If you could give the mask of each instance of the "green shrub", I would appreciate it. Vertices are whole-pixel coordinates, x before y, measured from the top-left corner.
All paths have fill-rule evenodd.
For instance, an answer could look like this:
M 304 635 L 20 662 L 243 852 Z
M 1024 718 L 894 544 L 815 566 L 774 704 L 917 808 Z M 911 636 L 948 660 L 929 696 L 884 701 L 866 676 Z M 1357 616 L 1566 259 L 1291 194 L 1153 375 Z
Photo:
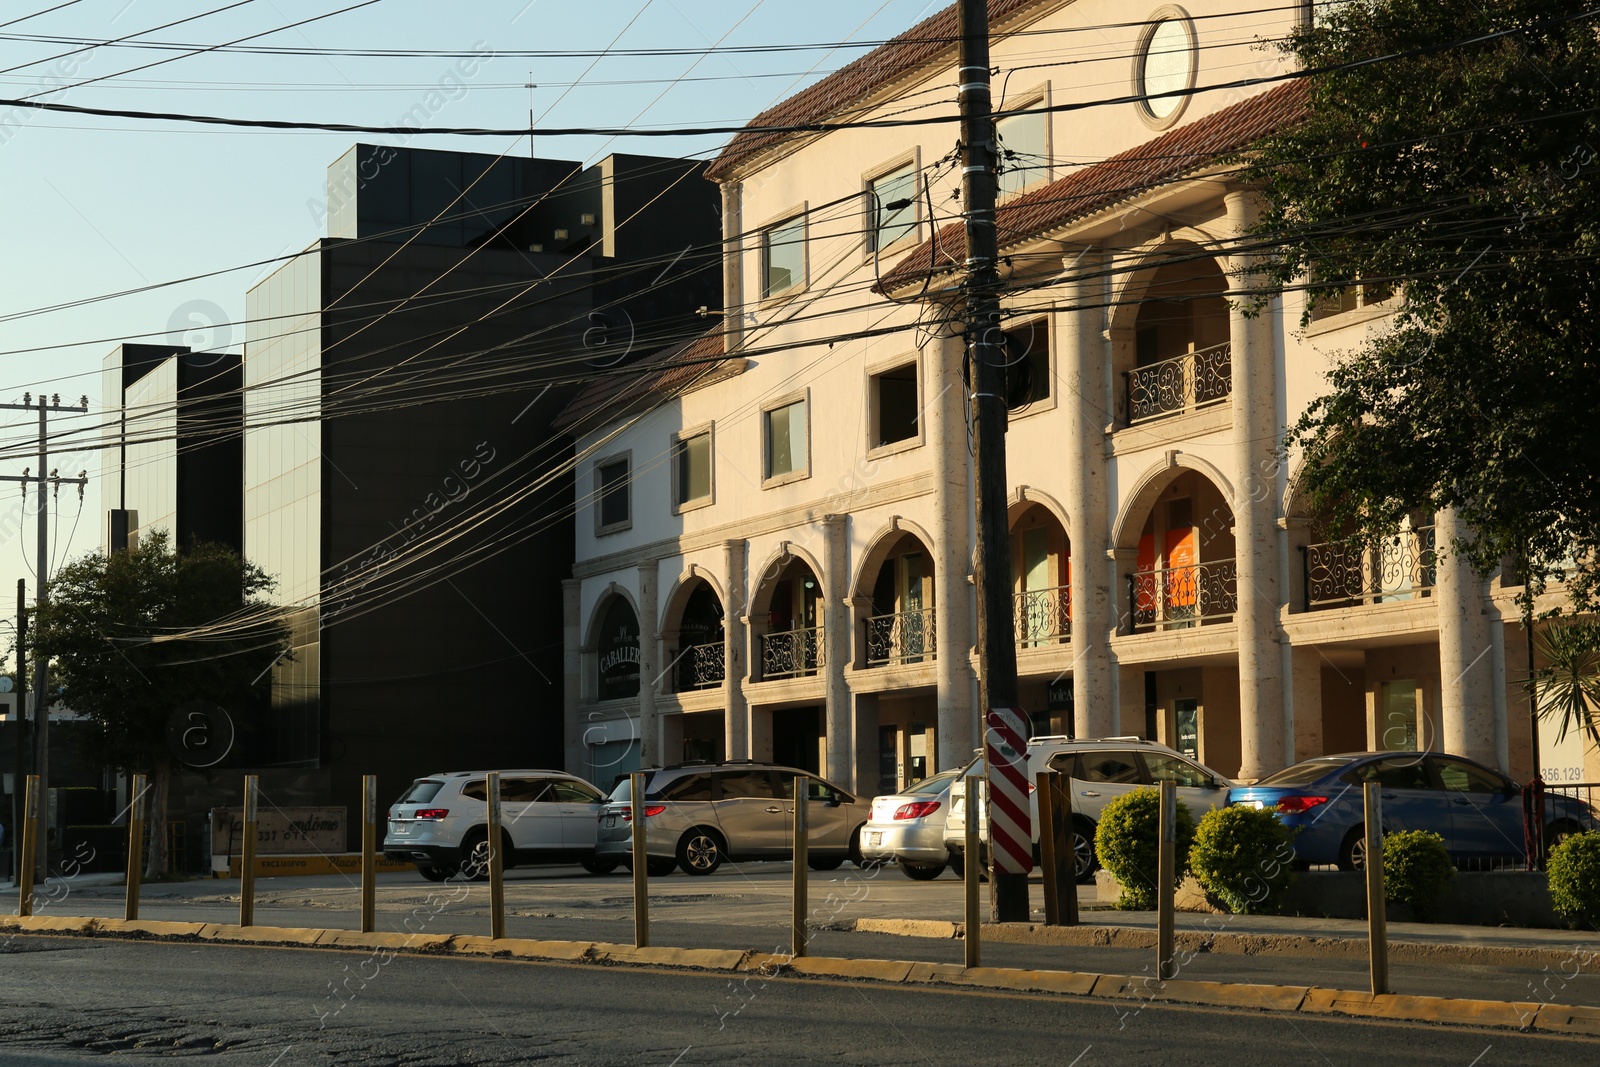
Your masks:
M 1432 914 L 1456 870 L 1439 834 L 1426 831 L 1399 831 L 1384 836 L 1382 857 L 1385 895 L 1386 900 L 1408 906 L 1417 919 L 1424 920 Z
M 1116 877 L 1123 889 L 1116 907 L 1127 910 L 1148 910 L 1155 907 L 1159 856 L 1159 792 L 1152 788 L 1132 790 L 1106 805 L 1096 831 L 1096 854 L 1101 865 Z M 1174 887 L 1182 880 L 1195 833 L 1195 822 L 1187 806 L 1180 800 L 1177 805 Z
M 1551 851 L 1547 865 L 1549 891 L 1553 908 L 1571 923 L 1595 928 L 1600 927 L 1600 833 L 1589 832 L 1571 835 Z
M 1210 810 L 1200 819 L 1188 860 L 1190 870 L 1211 902 L 1239 915 L 1274 911 L 1276 902 L 1293 879 L 1293 830 L 1285 825 L 1272 810 L 1237 805 Z

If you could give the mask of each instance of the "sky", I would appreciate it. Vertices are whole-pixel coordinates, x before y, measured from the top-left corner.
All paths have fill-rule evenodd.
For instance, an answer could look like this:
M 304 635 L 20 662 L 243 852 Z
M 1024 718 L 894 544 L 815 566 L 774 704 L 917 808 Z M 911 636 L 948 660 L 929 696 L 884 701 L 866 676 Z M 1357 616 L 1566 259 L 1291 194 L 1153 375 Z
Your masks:
M 735 125 L 863 53 L 862 47 L 667 56 L 510 56 L 510 50 L 591 51 L 882 41 L 945 5 L 935 0 L 813 0 L 803 5 L 721 0 L 477 0 L 457 4 L 403 0 L 9 0 L 0 6 L 0 99 L 32 97 L 85 107 L 393 126 L 421 103 L 429 125 L 520 128 L 576 127 Z M 63 476 L 90 473 L 83 500 L 68 486 L 52 506 L 51 568 L 98 548 L 102 525 L 97 456 L 73 445 L 102 415 L 98 373 L 102 358 L 123 341 L 241 350 L 245 292 L 274 266 L 245 266 L 301 250 L 325 232 L 325 169 L 355 141 L 528 155 L 528 137 L 396 136 L 205 127 L 176 122 L 66 115 L 0 105 L 0 403 L 21 403 L 25 394 L 59 394 L 64 405 L 87 395 L 88 416 L 51 416 L 51 432 L 67 434 L 50 463 Z M 0 481 L 0 618 L 12 618 L 17 578 L 35 595 L 36 493 Z M 614 151 L 706 156 L 728 138 L 536 137 L 537 155 L 588 162 Z M 37 434 L 37 413 L 0 409 L 0 475 L 20 475 Z M 464 78 L 454 57 L 325 54 L 378 49 L 475 51 L 486 57 Z M 318 50 L 316 55 L 200 51 L 245 38 L 247 46 Z

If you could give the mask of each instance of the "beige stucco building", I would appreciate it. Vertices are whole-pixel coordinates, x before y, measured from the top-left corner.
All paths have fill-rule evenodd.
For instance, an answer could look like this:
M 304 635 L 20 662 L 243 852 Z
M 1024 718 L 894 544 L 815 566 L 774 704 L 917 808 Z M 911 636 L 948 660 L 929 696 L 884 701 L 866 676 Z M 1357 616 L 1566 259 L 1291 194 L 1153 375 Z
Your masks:
M 1239 240 L 1257 206 L 1226 157 L 1299 113 L 1302 97 L 1277 51 L 1259 46 L 1291 29 L 1300 12 L 1209 0 L 1136 9 L 1108 0 L 992 0 L 992 53 L 1003 167 L 999 230 L 1006 293 L 1011 541 L 1021 697 L 1039 732 L 1154 736 L 1244 780 L 1320 752 L 1435 746 L 1525 775 L 1533 755 L 1520 689 L 1523 644 L 1509 590 L 1432 551 L 1450 540 L 1452 516 L 1422 514 L 1380 549 L 1359 549 L 1314 532 L 1294 488 L 1298 457 L 1279 448 L 1336 356 L 1384 324 L 1390 294 L 1356 289 L 1303 325 L 1304 296 L 1289 291 L 1247 317 L 1249 243 Z M 955 117 L 955 14 L 950 8 L 755 119 L 707 171 L 721 186 L 725 243 L 724 313 L 704 339 L 593 386 L 564 416 L 577 448 L 577 563 L 565 598 L 568 768 L 603 783 L 636 766 L 725 757 L 793 762 L 869 795 L 963 761 L 979 741 L 974 639 L 972 468 L 960 320 L 962 245 L 955 123 L 896 121 Z M 851 123 L 822 133 L 766 133 L 759 126 Z

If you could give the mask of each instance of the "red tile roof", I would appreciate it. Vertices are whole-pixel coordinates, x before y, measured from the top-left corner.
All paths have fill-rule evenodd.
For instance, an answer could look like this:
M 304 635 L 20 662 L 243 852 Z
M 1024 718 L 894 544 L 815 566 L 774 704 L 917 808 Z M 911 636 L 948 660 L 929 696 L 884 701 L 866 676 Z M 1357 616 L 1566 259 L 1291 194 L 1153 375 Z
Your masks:
M 724 353 L 723 328 L 720 324 L 705 334 L 679 345 L 668 347 L 630 364 L 603 373 L 602 377 L 583 388 L 555 419 L 553 425 L 555 429 L 579 432 L 595 427 L 577 425 L 591 415 L 605 410 L 604 423 L 619 417 L 633 406 L 657 393 L 670 394 L 692 384 L 703 376 L 713 373 L 723 364 L 718 358 Z
M 944 55 L 956 51 L 957 39 L 957 7 L 953 4 L 807 88 L 759 114 L 748 124 L 753 127 L 792 126 L 818 123 L 869 97 L 874 91 L 909 74 Z M 794 135 L 793 132 L 752 130 L 738 133 L 706 170 L 706 177 L 715 181 L 725 180 L 745 159 Z M 1039 0 L 987 0 L 991 26 L 1024 9 L 1041 4 Z
M 1058 228 L 1149 189 L 1177 179 L 1242 148 L 1265 135 L 1293 124 L 1306 115 L 1307 84 L 1295 79 L 1208 116 L 1179 127 L 1155 139 L 1024 194 L 1000 206 L 996 215 L 998 246 L 1002 249 Z M 935 240 L 925 241 L 882 277 L 877 290 L 888 293 L 925 277 L 960 266 L 965 260 L 964 223 L 956 222 L 941 227 Z

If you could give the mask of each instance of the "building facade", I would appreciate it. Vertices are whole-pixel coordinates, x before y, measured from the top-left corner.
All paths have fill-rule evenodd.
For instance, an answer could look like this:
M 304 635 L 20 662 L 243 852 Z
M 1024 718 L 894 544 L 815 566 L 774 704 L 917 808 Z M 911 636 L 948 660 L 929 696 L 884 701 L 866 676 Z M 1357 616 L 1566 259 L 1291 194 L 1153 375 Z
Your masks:
M 1380 328 L 1397 303 L 1391 292 L 1357 286 L 1311 313 L 1295 291 L 1254 306 L 1247 232 L 1260 203 L 1228 158 L 1302 112 L 1303 96 L 1266 40 L 1281 38 L 1306 12 L 1200 1 L 1136 11 L 1104 0 L 990 0 L 1001 196 L 998 214 L 1006 343 L 1012 584 L 1021 699 L 1039 733 L 1156 737 L 1239 779 L 1254 780 L 1306 756 L 1351 750 L 1437 747 L 1524 775 L 1533 756 L 1521 685 L 1527 667 L 1511 587 L 1435 550 L 1458 531 L 1453 515 L 1417 513 L 1396 537 L 1365 547 L 1315 528 L 1295 487 L 1299 454 L 1282 443 L 1338 356 Z M 884 792 L 963 761 L 982 740 L 975 659 L 973 473 L 961 309 L 964 253 L 955 122 L 895 125 L 893 118 L 955 117 L 955 13 L 950 8 L 756 118 L 706 170 L 720 190 L 724 228 L 724 318 L 705 338 L 659 358 L 654 377 L 595 383 L 562 417 L 576 444 L 577 562 L 565 592 L 567 768 L 604 784 L 633 767 L 698 758 L 769 758 L 816 770 L 859 792 Z M 809 122 L 835 125 L 824 132 L 768 132 Z

